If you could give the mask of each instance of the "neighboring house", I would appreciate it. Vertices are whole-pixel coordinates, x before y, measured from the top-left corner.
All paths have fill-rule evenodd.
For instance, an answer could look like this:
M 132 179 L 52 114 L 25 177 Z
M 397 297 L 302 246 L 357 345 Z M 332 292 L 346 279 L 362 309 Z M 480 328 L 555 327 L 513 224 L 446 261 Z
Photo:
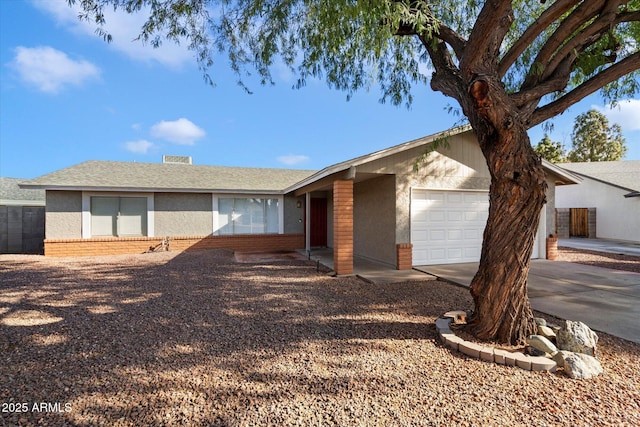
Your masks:
M 21 189 L 18 184 L 26 180 L 22 179 L 0 177 L 0 253 L 27 254 L 42 254 L 44 250 L 45 222 L 45 191 L 40 189 Z
M 224 247 L 236 250 L 286 250 L 328 246 L 334 250 L 334 268 L 338 274 L 351 274 L 354 254 L 404 269 L 419 265 L 478 261 L 488 212 L 489 171 L 474 135 L 466 126 L 448 133 L 448 148 L 441 147 L 430 153 L 419 169 L 414 171 L 416 159 L 445 134 L 438 134 L 412 141 L 331 166 L 319 171 L 237 168 L 187 165 L 104 162 L 86 162 L 32 180 L 25 186 L 47 190 L 47 230 L 45 254 L 56 255 L 140 252 L 159 243 L 168 235 L 171 250 L 212 247 Z M 556 166 L 544 161 L 548 185 L 547 205 L 542 214 L 534 257 L 545 257 L 545 238 L 555 231 L 554 197 L 556 185 L 577 184 L 577 178 Z
M 640 160 L 628 161 L 565 163 L 558 165 L 583 179 L 580 185 L 567 188 L 558 188 L 556 195 L 556 204 L 559 220 L 558 226 L 564 230 L 560 237 L 568 237 L 572 235 L 636 242 L 640 242 Z M 575 222 L 579 221 L 582 213 L 588 216 L 586 229 Z

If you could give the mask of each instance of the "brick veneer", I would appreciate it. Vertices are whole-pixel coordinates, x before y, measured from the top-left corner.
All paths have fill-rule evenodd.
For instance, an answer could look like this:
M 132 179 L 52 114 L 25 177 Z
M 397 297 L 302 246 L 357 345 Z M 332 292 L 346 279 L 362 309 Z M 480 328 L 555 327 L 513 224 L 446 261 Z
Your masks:
M 202 249 L 223 248 L 238 251 L 273 251 L 301 249 L 305 247 L 304 234 L 266 234 L 264 235 L 193 236 L 184 236 L 170 237 L 169 250 L 177 252 Z M 103 238 L 81 239 L 45 239 L 45 256 L 59 257 L 70 256 L 85 256 L 131 254 L 142 253 L 162 243 L 163 237 L 135 237 L 131 238 Z
M 412 251 L 413 245 L 410 243 L 401 243 L 396 245 L 397 259 L 397 267 L 396 265 L 397 270 L 412 270 Z
M 334 220 L 334 271 L 339 275 L 353 274 L 353 180 L 336 180 L 333 184 L 333 200 L 334 206 L 333 210 Z

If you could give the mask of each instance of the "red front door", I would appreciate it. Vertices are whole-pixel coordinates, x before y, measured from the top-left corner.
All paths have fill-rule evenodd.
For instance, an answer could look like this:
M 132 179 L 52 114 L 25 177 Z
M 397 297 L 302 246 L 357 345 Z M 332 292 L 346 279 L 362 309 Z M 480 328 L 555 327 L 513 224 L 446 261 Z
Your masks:
M 327 199 L 323 198 L 311 198 L 310 215 L 310 247 L 327 247 Z

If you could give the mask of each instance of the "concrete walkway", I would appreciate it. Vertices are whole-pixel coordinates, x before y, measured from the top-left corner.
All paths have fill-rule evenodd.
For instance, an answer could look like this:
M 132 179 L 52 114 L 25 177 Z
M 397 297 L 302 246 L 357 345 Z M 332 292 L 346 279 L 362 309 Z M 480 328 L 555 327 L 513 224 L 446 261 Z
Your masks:
M 598 239 L 576 238 L 564 238 L 558 240 L 558 246 L 603 252 L 636 256 L 640 256 L 640 243 L 618 241 Z
M 565 319 L 582 321 L 594 330 L 601 331 L 632 341 L 640 343 L 640 274 L 559 261 L 533 260 L 528 279 L 528 292 L 533 309 Z M 449 281 L 463 285 L 468 287 L 478 267 L 478 263 L 438 265 L 420 267 L 416 269 Z
M 354 260 L 354 275 L 370 283 L 396 283 L 413 280 L 437 280 L 435 276 L 426 274 L 418 270 L 398 270 L 393 266 L 357 257 Z M 327 267 L 333 269 L 333 249 L 316 249 L 312 251 L 310 259 L 314 260 Z
M 532 260 L 528 283 L 528 292 L 533 309 L 564 319 L 582 321 L 596 331 L 602 331 L 632 341 L 640 343 L 640 274 L 559 261 L 540 260 Z M 439 278 L 468 287 L 478 268 L 478 263 L 451 264 L 416 267 L 412 270 L 397 270 L 392 266 L 356 257 L 354 261 L 354 274 L 364 280 L 373 283 L 396 283 L 411 280 L 433 280 Z M 311 259 L 321 263 L 329 268 L 333 269 L 333 251 L 329 249 L 312 250 Z

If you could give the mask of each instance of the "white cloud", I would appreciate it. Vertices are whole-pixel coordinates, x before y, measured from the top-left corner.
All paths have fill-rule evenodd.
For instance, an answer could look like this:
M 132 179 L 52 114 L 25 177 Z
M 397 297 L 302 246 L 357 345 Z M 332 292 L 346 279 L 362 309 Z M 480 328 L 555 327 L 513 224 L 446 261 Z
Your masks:
M 631 131 L 640 130 L 640 100 L 636 99 L 629 99 L 631 100 L 620 101 L 616 107 L 608 106 L 604 108 L 600 106 L 593 105 L 592 108 L 606 115 L 610 123 L 616 123 L 620 125 L 623 131 Z
M 141 154 L 145 154 L 151 149 L 155 147 L 153 143 L 143 139 L 144 140 L 130 141 L 125 143 L 125 147 L 127 151 L 134 153 Z
M 277 160 L 282 163 L 288 165 L 293 165 L 301 163 L 303 163 L 309 160 L 309 156 L 302 155 L 288 154 L 290 155 L 285 155 L 277 157 Z
M 196 141 L 207 135 L 205 131 L 186 118 L 179 118 L 178 120 L 172 121 L 161 121 L 153 125 L 150 131 L 152 136 L 161 138 L 174 143 L 182 145 L 194 145 Z
M 149 44 L 145 44 L 136 39 L 149 13 L 148 6 L 136 13 L 128 14 L 122 10 L 114 11 L 113 7 L 107 6 L 103 10 L 106 22 L 104 30 L 112 36 L 112 41 L 108 45 L 111 48 L 137 61 L 146 62 L 156 62 L 172 68 L 178 68 L 187 62 L 194 60 L 193 54 L 187 50 L 187 41 L 179 45 L 167 40 L 160 48 L 154 48 Z M 33 4 L 40 10 L 52 16 L 58 25 L 83 36 L 99 37 L 96 33 L 97 24 L 87 21 L 81 21 L 78 17 L 81 8 L 77 3 L 70 7 L 66 1 L 33 0 Z
M 57 93 L 68 85 L 80 86 L 88 80 L 97 78 L 100 74 L 100 69 L 95 65 L 85 60 L 75 60 L 70 58 L 63 52 L 48 46 L 29 48 L 20 46 L 15 49 L 16 54 L 10 65 L 19 75 L 22 80 L 44 92 L 51 93 Z

